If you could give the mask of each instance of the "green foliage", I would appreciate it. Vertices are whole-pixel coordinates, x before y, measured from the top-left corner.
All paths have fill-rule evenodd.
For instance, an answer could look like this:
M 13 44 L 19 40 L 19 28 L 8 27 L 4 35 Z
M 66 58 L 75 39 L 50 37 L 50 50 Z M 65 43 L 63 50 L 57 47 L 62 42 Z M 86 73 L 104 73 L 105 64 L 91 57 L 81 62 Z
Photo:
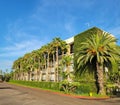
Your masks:
M 112 63 L 116 63 L 116 65 L 118 60 L 119 54 L 117 48 L 116 44 L 115 46 L 116 38 L 111 36 L 109 33 L 104 33 L 104 32 L 100 34 L 92 34 L 90 38 L 86 38 L 86 41 L 85 42 L 81 42 L 81 44 L 80 48 L 78 52 L 75 56 L 77 57 L 77 69 L 82 69 L 82 71 L 81 72 L 87 69 L 91 70 L 91 68 L 89 67 L 91 67 L 95 70 L 96 68 L 95 67 L 97 62 L 102 65 L 109 68 L 110 70 L 112 66 Z M 80 70 L 79 71 L 80 73 Z
M 77 81 L 81 83 L 82 82 L 95 82 L 95 80 L 94 73 L 89 73 L 89 71 L 86 71 L 84 74 L 80 75 L 75 75 L 74 81 Z
M 96 33 L 95 32 L 91 33 L 89 37 L 84 37 L 85 40 L 84 41 L 80 41 L 79 48 L 76 48 L 75 59 L 76 62 L 75 67 L 76 65 L 75 72 L 76 74 L 80 74 L 80 75 L 87 71 L 95 73 L 95 77 L 97 85 L 98 90 L 98 94 L 105 94 L 103 82 L 103 71 L 106 66 L 110 71 L 113 66 L 112 64 L 115 63 L 117 64 L 119 56 L 119 52 L 116 45 L 116 38 L 112 36 L 108 33 L 100 31 L 99 33 L 98 29 Z
M 118 91 L 118 88 L 120 93 L 120 88 L 116 85 L 112 83 L 113 84 L 109 83 L 106 85 L 106 94 L 112 96 L 113 95 L 117 95 L 117 89 Z
M 60 90 L 60 83 L 52 82 L 43 82 L 29 81 L 24 81 L 16 80 L 12 80 L 9 82 L 20 84 L 27 86 L 29 86 L 41 88 L 55 90 Z
M 3 81 L 9 82 L 9 80 L 10 80 L 12 76 L 12 72 L 8 73 L 6 69 L 6 72 L 4 72 L 3 79 Z
M 90 92 L 95 93 L 97 92 L 96 86 L 94 82 L 81 82 L 79 86 L 76 90 L 75 93 L 78 94 L 89 94 Z
M 67 53 L 67 43 L 59 38 L 54 38 L 53 41 L 41 47 L 40 49 L 36 50 L 33 51 L 24 55 L 23 57 L 19 58 L 15 61 L 14 61 L 12 69 L 13 69 L 15 75 L 21 74 L 25 72 L 30 73 L 30 71 L 38 70 L 39 71 L 43 71 L 41 70 L 46 69 L 46 72 L 48 72 L 47 68 L 48 70 L 50 66 L 55 66 L 55 62 L 54 64 L 55 61 L 58 62 L 58 55 L 62 54 L 63 55 L 66 51 Z M 57 79 L 54 79 L 58 81 L 58 73 L 57 75 L 58 71 L 58 67 L 59 65 L 56 66 L 57 71 L 56 75 L 57 77 L 56 77 Z M 18 80 L 18 76 L 15 76 L 14 79 Z M 47 79 L 46 79 L 47 82 L 49 80 Z M 48 74 L 47 77 L 48 78 Z
M 11 78 L 10 75 L 5 75 L 4 77 L 4 81 L 9 82 L 10 78 Z
M 45 89 L 47 89 L 59 91 L 63 91 L 68 94 L 70 93 L 77 94 L 82 94 L 80 95 L 85 94 L 89 94 L 90 92 L 95 93 L 96 91 L 95 84 L 93 83 L 89 83 L 85 82 L 87 83 L 83 82 L 85 83 L 73 82 L 64 81 L 60 83 L 56 82 L 58 83 L 54 82 L 42 82 L 28 81 L 13 80 L 10 80 L 11 83 L 19 84 L 27 86 L 35 87 Z
M 96 27 L 94 27 L 92 28 L 87 30 L 79 34 L 74 37 L 74 46 L 75 46 L 74 48 L 75 54 L 78 50 L 79 52 L 80 44 L 83 42 L 87 40 L 85 39 L 91 37 L 92 34 L 102 33 L 103 31 Z
M 64 55 L 60 62 L 61 69 L 60 67 L 61 72 L 60 73 L 63 79 L 63 80 L 68 79 L 66 80 L 71 81 L 74 77 L 73 73 L 71 72 L 69 66 L 71 65 L 72 57 L 70 55 L 66 55 L 65 57 Z M 63 71 L 64 68 L 66 68 L 66 71 Z
M 80 85 L 79 82 L 70 82 L 66 80 L 65 80 L 61 82 L 61 84 L 60 88 L 61 86 L 60 90 L 64 91 L 66 93 L 74 93 L 75 91 L 79 86 Z
M 109 80 L 113 83 L 120 83 L 120 71 L 116 72 L 113 72 L 109 73 Z
M 102 33 L 103 31 L 95 27 L 92 28 L 83 32 L 79 34 L 74 37 L 74 55 L 75 55 L 79 52 L 82 41 L 83 42 L 87 40 L 85 39 L 91 37 L 92 34 Z M 77 56 L 74 56 L 74 66 L 76 70 L 77 68 L 77 61 L 76 63 L 77 59 Z

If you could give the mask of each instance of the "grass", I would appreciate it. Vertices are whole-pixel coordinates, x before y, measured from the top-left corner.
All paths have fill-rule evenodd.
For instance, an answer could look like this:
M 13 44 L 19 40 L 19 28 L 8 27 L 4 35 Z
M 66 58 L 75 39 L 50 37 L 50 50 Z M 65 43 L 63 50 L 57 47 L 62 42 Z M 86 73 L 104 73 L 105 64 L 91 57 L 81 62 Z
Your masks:
M 42 88 L 34 86 L 30 86 L 23 84 L 11 82 L 8 83 L 13 84 L 14 84 L 14 85 L 27 87 L 37 89 L 49 91 L 56 92 L 65 93 L 63 91 L 55 90 L 44 88 Z
M 89 98 L 87 97 L 94 98 L 107 98 L 109 97 L 105 95 L 103 96 L 104 95 L 99 95 L 95 93 L 92 93 L 92 96 L 90 96 L 90 93 L 74 94 L 76 93 L 68 93 L 66 94 L 64 91 L 56 90 L 49 89 L 37 87 L 35 86 L 28 86 L 24 84 L 17 83 L 11 82 L 8 83 L 13 84 L 15 85 L 27 87 L 31 88 L 38 89 L 45 91 L 53 92 L 59 94 L 64 94 L 73 96 L 80 97 L 78 96 L 82 97 L 86 97 Z

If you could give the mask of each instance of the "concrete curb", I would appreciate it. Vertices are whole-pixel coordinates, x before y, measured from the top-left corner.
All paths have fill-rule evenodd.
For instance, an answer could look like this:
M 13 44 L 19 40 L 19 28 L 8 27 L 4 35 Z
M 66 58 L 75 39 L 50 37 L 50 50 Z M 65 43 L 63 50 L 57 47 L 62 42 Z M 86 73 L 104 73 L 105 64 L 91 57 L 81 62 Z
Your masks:
M 54 94 L 58 94 L 58 95 L 70 97 L 75 98 L 81 99 L 92 100 L 103 100 L 110 99 L 110 97 L 109 96 L 101 97 L 96 97 L 84 96 L 79 96 L 70 94 L 66 94 L 57 92 L 48 91 L 48 92 L 52 92 Z M 45 91 L 46 91 L 46 90 L 45 89 Z

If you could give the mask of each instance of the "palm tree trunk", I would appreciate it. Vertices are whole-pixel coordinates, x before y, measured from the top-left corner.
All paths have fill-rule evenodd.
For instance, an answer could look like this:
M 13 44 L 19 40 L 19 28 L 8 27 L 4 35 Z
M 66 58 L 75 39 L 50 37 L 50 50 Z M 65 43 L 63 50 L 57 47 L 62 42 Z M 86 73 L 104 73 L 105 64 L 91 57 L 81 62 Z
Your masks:
M 46 77 L 46 81 L 49 81 L 49 69 L 50 69 L 49 65 L 50 67 L 49 62 L 49 54 L 48 52 L 47 64 L 47 72 L 45 73 L 47 73 Z
M 64 50 L 62 50 L 62 58 L 64 55 Z
M 69 66 L 67 64 L 67 71 L 65 72 L 69 73 L 67 75 L 67 81 L 70 82 L 71 82 L 70 73 Z
M 30 81 L 30 69 L 28 72 L 28 81 Z
M 46 65 L 46 57 L 45 52 L 43 56 L 44 56 L 44 62 L 45 60 L 44 64 L 44 68 L 45 72 L 47 68 Z M 46 77 L 46 79 L 47 79 L 47 78 Z
M 56 49 L 56 60 L 57 64 L 56 69 L 57 69 L 56 74 L 57 79 L 56 77 L 58 83 L 59 80 L 59 78 L 58 74 L 59 76 L 58 69 L 59 64 L 57 63 L 59 63 L 58 60 L 58 46 Z
M 38 81 L 41 81 L 40 77 L 41 79 L 41 65 L 40 58 L 39 56 L 38 62 L 39 66 L 38 67 L 39 74 L 38 75 Z
M 98 94 L 105 95 L 104 85 L 103 74 L 103 65 L 97 62 L 96 61 L 97 75 L 96 73 L 97 77 L 97 81 L 98 89 Z
M 55 56 L 53 52 L 53 57 L 52 68 L 55 68 Z M 56 74 L 54 70 L 55 79 L 54 77 L 54 83 L 56 80 Z

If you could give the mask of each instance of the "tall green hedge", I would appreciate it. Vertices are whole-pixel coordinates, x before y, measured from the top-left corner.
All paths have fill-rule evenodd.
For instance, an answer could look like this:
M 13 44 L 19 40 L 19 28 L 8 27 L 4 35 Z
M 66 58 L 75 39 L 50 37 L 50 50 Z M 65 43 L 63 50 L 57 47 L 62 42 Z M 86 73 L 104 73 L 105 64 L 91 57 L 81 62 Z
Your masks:
M 75 93 L 78 94 L 89 94 L 90 92 L 95 93 L 97 93 L 97 89 L 95 83 L 93 82 L 84 82 L 79 84 L 81 85 L 76 89 Z
M 9 82 L 20 84 L 27 86 L 29 86 L 41 88 L 55 90 L 60 90 L 60 83 L 54 82 L 45 82 L 31 81 L 26 81 L 16 80 L 12 80 Z
M 79 34 L 74 37 L 74 69 L 77 69 L 77 65 L 76 60 L 77 62 L 76 54 L 79 52 L 80 48 L 82 42 L 86 41 L 86 38 L 89 38 L 91 35 L 104 32 L 102 30 L 96 27 L 94 27 L 92 28 L 87 30 Z M 94 76 L 89 74 L 87 71 L 86 74 L 82 75 L 84 76 L 79 77 L 83 79 L 89 76 L 90 79 L 90 76 L 93 80 L 94 78 Z
M 80 46 L 81 42 L 85 41 L 87 36 L 88 39 L 91 35 L 104 32 L 102 30 L 96 27 L 92 27 L 94 28 L 91 28 L 81 33 L 74 36 L 74 52 L 75 54 L 78 50 L 79 51 Z
M 87 40 L 86 39 L 87 37 L 88 39 L 91 35 L 99 33 L 100 34 L 102 34 L 104 31 L 96 27 L 94 27 L 92 28 L 87 30 L 79 34 L 74 37 L 74 66 L 76 70 L 77 68 L 76 60 L 77 62 L 76 58 L 77 59 L 75 55 L 77 54 L 80 49 L 81 43 Z M 112 63 L 113 67 L 112 68 L 113 71 L 117 71 L 118 69 L 118 64 L 113 62 Z M 115 44 L 114 42 L 113 44 Z
M 37 87 L 38 88 L 49 89 L 54 90 L 61 91 L 61 83 L 59 82 L 60 83 L 56 82 L 45 82 L 41 81 L 43 82 L 37 81 L 28 81 L 14 80 L 10 80 L 11 83 L 20 84 L 24 85 L 25 86 Z M 79 82 L 80 84 L 75 91 L 76 94 L 82 94 L 91 92 L 96 93 L 96 86 L 95 88 L 94 82 Z

